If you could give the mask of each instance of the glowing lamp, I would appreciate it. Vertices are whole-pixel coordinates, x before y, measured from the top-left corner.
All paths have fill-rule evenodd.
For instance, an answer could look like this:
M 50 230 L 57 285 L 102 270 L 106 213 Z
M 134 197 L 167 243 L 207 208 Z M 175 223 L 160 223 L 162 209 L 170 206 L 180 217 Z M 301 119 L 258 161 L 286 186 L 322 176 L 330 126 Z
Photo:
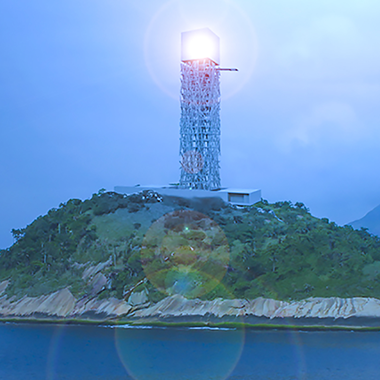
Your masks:
M 207 28 L 200 29 L 181 33 L 181 59 L 183 62 L 195 60 L 208 59 L 212 60 L 215 64 L 219 65 L 220 61 L 220 46 L 219 37 Z

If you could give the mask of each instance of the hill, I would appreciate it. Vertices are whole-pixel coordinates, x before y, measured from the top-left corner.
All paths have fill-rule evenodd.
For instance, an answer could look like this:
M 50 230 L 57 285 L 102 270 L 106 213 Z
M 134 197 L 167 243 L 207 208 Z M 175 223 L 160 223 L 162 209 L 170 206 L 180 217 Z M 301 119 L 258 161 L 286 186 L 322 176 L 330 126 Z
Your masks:
M 169 296 L 179 295 L 189 299 L 198 298 L 204 301 L 218 298 L 251 300 L 261 297 L 287 301 L 304 299 L 310 297 L 380 297 L 380 239 L 364 230 L 355 230 L 350 226 L 341 227 L 325 219 L 314 218 L 302 203 L 278 202 L 271 204 L 264 200 L 250 207 L 235 207 L 217 199 L 192 200 L 163 196 L 149 191 L 129 196 L 101 191 L 87 200 L 72 199 L 38 218 L 25 228 L 12 231 L 16 241 L 10 248 L 0 251 L 0 281 L 3 285 L 1 291 L 13 300 L 44 295 L 67 288 L 76 299 L 92 299 L 100 301 L 107 299 L 131 300 L 132 295 L 154 304 Z
M 349 223 L 352 226 L 357 229 L 363 228 L 367 228 L 370 233 L 380 236 L 380 205 L 379 205 L 369 212 L 362 218 L 353 222 Z

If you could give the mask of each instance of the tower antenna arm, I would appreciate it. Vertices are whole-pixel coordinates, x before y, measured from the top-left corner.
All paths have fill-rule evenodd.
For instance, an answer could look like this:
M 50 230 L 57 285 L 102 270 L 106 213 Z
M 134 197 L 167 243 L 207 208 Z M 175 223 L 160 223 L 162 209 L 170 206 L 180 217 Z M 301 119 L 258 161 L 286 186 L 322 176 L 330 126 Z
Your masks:
M 216 70 L 221 71 L 232 71 L 236 72 L 239 70 L 236 68 L 216 68 Z

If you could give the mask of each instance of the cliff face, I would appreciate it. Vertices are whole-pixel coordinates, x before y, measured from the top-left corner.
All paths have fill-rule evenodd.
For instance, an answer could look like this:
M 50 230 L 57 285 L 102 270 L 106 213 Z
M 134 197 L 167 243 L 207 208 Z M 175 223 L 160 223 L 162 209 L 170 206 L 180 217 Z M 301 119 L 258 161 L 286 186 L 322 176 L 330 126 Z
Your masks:
M 373 298 L 350 298 L 346 299 L 338 298 L 310 298 L 300 301 L 287 302 L 283 301 L 278 301 L 271 299 L 257 298 L 253 300 L 244 300 L 240 299 L 226 300 L 219 298 L 212 301 L 189 300 L 177 295 L 176 296 L 168 297 L 156 304 L 148 308 L 137 310 L 132 314 L 136 317 L 168 317 L 191 316 L 204 316 L 208 314 L 216 317 L 231 316 L 247 316 L 266 317 L 271 319 L 288 317 L 299 318 L 342 318 L 346 319 L 350 317 L 380 317 L 380 301 Z
M 150 318 L 197 317 L 211 316 L 219 318 L 226 316 L 235 317 L 249 316 L 264 317 L 272 319 L 289 317 L 298 318 L 339 318 L 346 319 L 352 317 L 367 317 L 376 318 L 380 317 L 380 300 L 372 298 L 310 298 L 300 301 L 287 302 L 270 299 L 258 298 L 251 300 L 236 299 L 232 300 L 225 300 L 220 298 L 210 301 L 204 301 L 197 299 L 187 299 L 179 295 L 168 297 L 155 304 L 151 305 L 147 302 L 147 295 L 143 292 L 132 293 L 127 301 L 112 298 L 100 300 L 96 298 L 87 297 L 77 300 L 71 293 L 68 288 L 40 297 L 24 297 L 18 300 L 14 300 L 5 296 L 0 297 L 0 316 L 4 318 L 17 317 L 32 317 L 37 315 L 46 317 L 61 318 L 78 318 L 97 315 L 103 319 L 108 319 L 125 316 L 141 319 Z M 0 295 L 5 289 L 8 283 L 4 281 L 0 285 Z
M 26 296 L 16 301 L 11 298 L 8 299 L 4 296 L 0 298 L 0 316 L 4 318 L 15 317 L 32 317 L 36 315 L 45 317 L 64 318 L 77 318 L 84 317 L 87 313 L 98 314 L 110 318 L 117 316 L 126 314 L 133 308 L 124 301 L 113 298 L 101 300 L 94 298 L 85 298 L 78 300 L 71 294 L 70 290 L 66 288 L 45 296 L 37 297 L 30 297 Z

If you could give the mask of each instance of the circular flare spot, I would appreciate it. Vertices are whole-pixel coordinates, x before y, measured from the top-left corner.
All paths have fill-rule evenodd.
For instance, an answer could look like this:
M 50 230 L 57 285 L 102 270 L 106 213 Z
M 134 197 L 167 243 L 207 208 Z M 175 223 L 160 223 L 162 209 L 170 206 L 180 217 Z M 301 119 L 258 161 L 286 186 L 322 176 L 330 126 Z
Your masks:
M 240 328 L 208 326 L 209 323 L 221 323 L 222 319 L 212 314 L 202 315 L 190 317 L 195 326 L 186 328 L 166 327 L 157 328 L 148 326 L 119 326 L 115 328 L 116 347 L 121 361 L 124 365 L 129 375 L 135 380 L 144 380 L 163 379 L 168 380 L 203 379 L 226 380 L 234 370 L 241 356 L 245 340 L 246 332 L 243 326 L 244 315 L 236 315 L 235 323 L 241 323 Z M 234 297 L 224 286 L 220 284 L 228 298 Z M 196 304 L 198 300 L 188 300 L 192 305 Z M 163 317 L 162 322 L 171 321 Z
M 199 172 L 203 169 L 204 165 L 204 161 L 202 155 L 198 152 L 194 150 L 192 150 L 185 152 L 182 157 L 181 164 L 181 165 L 184 171 L 190 174 L 195 174 Z
M 218 285 L 225 275 L 229 261 L 229 248 L 226 236 L 220 227 L 212 219 L 196 211 L 184 210 L 177 210 L 162 217 L 153 224 L 144 237 L 141 249 L 141 262 L 146 276 L 155 287 L 161 292 L 169 295 L 180 294 L 188 298 L 197 298 L 211 291 Z
M 258 43 L 255 29 L 251 19 L 236 3 L 230 0 L 213 0 L 208 3 L 198 1 L 195 6 L 192 1 L 178 0 L 169 0 L 160 7 L 152 18 L 146 30 L 144 40 L 144 59 L 147 70 L 152 79 L 161 90 L 173 99 L 178 100 L 178 79 L 180 75 L 181 37 L 182 32 L 208 27 L 220 38 L 221 66 L 226 67 L 238 67 L 239 73 L 225 73 L 221 82 L 223 101 L 240 92 L 245 85 L 250 81 L 255 67 L 258 53 Z M 204 7 L 208 7 L 212 11 L 206 12 Z

